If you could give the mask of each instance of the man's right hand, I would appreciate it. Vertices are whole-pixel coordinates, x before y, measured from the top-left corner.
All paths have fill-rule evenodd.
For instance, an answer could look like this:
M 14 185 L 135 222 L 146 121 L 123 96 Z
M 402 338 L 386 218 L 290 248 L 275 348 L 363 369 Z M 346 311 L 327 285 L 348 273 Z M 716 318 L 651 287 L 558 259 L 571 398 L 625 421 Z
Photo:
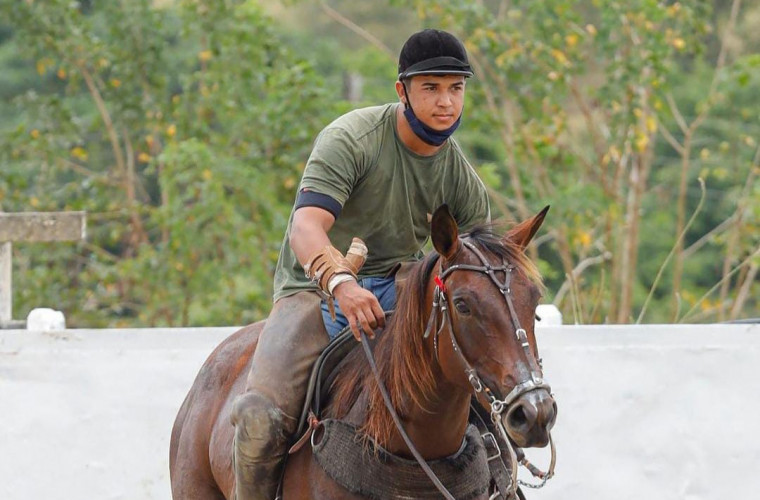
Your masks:
M 355 281 L 351 280 L 337 285 L 333 292 L 334 296 L 337 301 L 340 308 L 346 318 L 356 340 L 361 341 L 360 327 L 363 329 L 369 338 L 374 338 L 374 329 L 385 326 L 385 314 L 376 297 L 369 291 L 363 288 Z

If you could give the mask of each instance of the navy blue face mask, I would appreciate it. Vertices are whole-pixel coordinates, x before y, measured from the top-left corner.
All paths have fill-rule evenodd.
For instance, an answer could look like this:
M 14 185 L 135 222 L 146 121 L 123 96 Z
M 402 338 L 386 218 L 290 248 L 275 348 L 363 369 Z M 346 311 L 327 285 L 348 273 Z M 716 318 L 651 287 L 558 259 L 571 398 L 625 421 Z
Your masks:
M 404 114 L 412 130 L 421 140 L 430 145 L 435 146 L 440 146 L 453 134 L 460 124 L 461 120 L 461 115 L 451 127 L 442 131 L 436 130 L 426 125 L 417 118 L 412 108 L 407 104 Z

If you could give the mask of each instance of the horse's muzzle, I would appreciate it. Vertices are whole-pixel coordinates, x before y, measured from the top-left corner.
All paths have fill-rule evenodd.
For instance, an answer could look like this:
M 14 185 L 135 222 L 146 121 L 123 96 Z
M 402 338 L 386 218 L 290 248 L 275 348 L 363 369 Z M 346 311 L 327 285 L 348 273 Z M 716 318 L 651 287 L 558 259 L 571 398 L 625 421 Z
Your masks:
M 549 442 L 549 433 L 555 422 L 557 413 L 557 406 L 555 400 L 546 389 L 541 388 L 529 391 L 523 394 L 511 404 L 503 418 L 503 422 L 510 437 L 515 444 L 520 447 L 545 447 Z

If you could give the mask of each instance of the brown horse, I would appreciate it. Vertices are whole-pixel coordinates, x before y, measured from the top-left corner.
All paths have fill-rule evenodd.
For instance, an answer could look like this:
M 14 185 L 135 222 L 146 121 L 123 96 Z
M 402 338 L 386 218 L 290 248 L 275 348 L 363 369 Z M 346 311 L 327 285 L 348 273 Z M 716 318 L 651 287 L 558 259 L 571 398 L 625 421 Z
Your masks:
M 397 308 L 377 342 L 374 353 L 380 377 L 411 441 L 425 461 L 454 456 L 463 445 L 473 389 L 515 444 L 521 447 L 546 446 L 556 415 L 556 405 L 542 376 L 534 332 L 535 311 L 541 294 L 538 273 L 524 251 L 543 221 L 547 208 L 499 237 L 483 226 L 459 238 L 457 224 L 444 206 L 435 212 L 431 225 L 432 240 L 436 251 L 414 266 L 398 295 Z M 170 453 L 171 484 L 174 500 L 230 499 L 234 490 L 231 458 L 234 428 L 229 421 L 233 400 L 243 390 L 263 321 L 238 331 L 217 347 L 204 364 L 180 410 L 172 431 Z M 342 364 L 330 390 L 330 401 L 322 417 L 340 419 L 357 427 L 359 434 L 396 456 L 413 457 L 385 406 L 379 386 L 361 349 L 354 349 Z M 310 446 L 304 446 L 287 461 L 283 486 L 283 499 L 348 499 L 364 497 L 351 493 L 332 480 L 315 460 Z

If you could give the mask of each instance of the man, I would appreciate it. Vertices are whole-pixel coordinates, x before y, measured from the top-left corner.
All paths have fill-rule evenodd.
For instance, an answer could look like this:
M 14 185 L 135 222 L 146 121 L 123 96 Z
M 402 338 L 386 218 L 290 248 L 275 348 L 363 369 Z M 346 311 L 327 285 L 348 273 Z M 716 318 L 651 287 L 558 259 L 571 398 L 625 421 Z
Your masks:
M 429 235 L 429 217 L 437 207 L 446 202 L 461 228 L 490 220 L 486 189 L 451 137 L 461 121 L 467 78 L 473 76 L 463 44 L 455 36 L 440 30 L 427 29 L 410 36 L 399 56 L 399 76 L 395 86 L 400 102 L 352 111 L 334 121 L 319 134 L 304 172 L 275 273 L 275 304 L 259 339 L 245 393 L 236 400 L 232 418 L 235 427 L 234 462 L 237 500 L 274 500 L 283 460 L 297 424 L 312 364 L 326 345 L 348 324 L 358 341 L 361 328 L 370 335 L 373 330 L 384 325 L 384 312 L 395 307 L 394 277 L 385 277 L 398 263 L 417 260 Z M 355 235 L 363 240 L 370 252 L 360 272 L 343 256 Z M 335 318 L 329 311 L 335 300 Z

